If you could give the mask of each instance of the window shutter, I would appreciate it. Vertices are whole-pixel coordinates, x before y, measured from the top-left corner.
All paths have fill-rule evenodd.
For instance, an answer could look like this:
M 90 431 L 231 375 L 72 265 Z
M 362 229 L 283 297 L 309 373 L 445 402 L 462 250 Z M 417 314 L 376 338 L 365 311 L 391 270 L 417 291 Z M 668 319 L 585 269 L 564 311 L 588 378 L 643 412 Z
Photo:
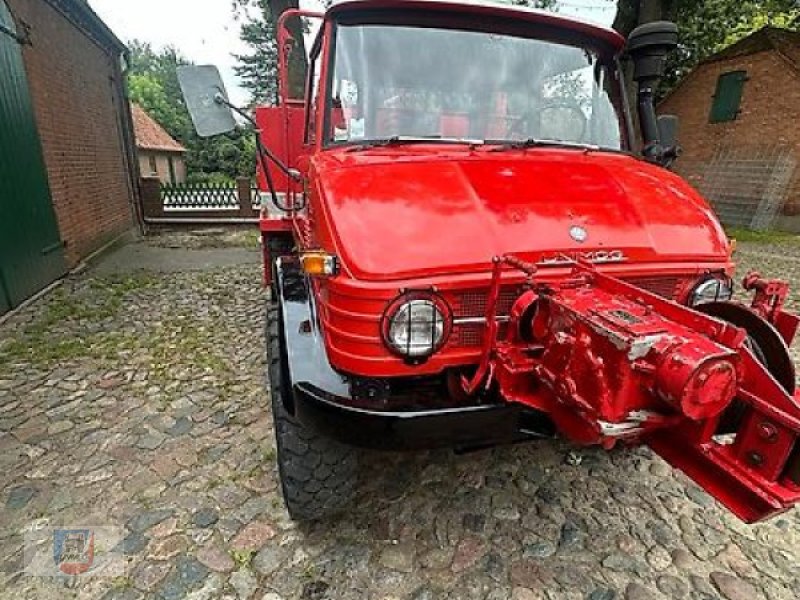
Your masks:
M 744 84 L 748 79 L 746 71 L 735 71 L 723 74 L 718 78 L 717 86 L 713 101 L 710 118 L 710 123 L 718 123 L 732 121 L 737 118 L 740 108 Z

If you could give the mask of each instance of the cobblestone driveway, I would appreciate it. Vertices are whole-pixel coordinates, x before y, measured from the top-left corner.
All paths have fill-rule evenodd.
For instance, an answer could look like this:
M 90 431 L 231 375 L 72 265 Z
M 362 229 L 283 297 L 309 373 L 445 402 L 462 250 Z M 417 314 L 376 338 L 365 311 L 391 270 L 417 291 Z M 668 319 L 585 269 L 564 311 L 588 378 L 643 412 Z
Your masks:
M 209 269 L 177 272 L 89 272 L 68 281 L 62 288 L 0 328 L 0 596 L 7 598 L 254 598 L 258 600 L 347 598 L 566 599 L 660 598 L 793 600 L 800 597 L 800 513 L 795 511 L 764 525 L 745 528 L 647 450 L 573 452 L 562 443 L 529 444 L 456 457 L 448 452 L 367 456 L 359 496 L 347 517 L 304 529 L 288 521 L 277 488 L 274 446 L 264 384 L 262 340 L 264 296 L 255 252 L 243 266 L 216 268 Z M 19 573 L 23 566 L 22 537 L 27 527 L 46 525 L 100 524 L 125 526 L 124 550 L 129 559 L 128 576 L 79 583 L 31 578 Z M 753 267 L 800 282 L 800 245 L 742 245 L 739 255 L 743 267 Z M 169 265 L 170 249 L 161 256 Z

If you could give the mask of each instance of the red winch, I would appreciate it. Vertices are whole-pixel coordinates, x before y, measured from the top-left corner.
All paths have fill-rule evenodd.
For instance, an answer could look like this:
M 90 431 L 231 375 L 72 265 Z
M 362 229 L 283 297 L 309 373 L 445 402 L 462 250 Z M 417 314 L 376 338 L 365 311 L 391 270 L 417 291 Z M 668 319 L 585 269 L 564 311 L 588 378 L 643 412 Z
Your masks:
M 745 521 L 753 522 L 784 511 L 800 499 L 800 402 L 775 379 L 752 351 L 745 329 L 665 299 L 596 271 L 590 264 L 576 264 L 572 276 L 558 284 L 538 284 L 535 275 L 537 267 L 511 256 L 496 259 L 486 318 L 490 329 L 478 371 L 464 386 L 468 394 L 495 385 L 505 401 L 514 402 L 548 413 L 564 436 L 579 444 L 600 444 L 609 449 L 619 441 L 648 444 L 669 463 L 682 470 Z M 799 320 L 782 309 L 789 286 L 751 274 L 745 279 L 745 289 L 756 290 L 753 306 L 740 308 L 768 319 L 790 344 Z M 528 274 L 527 290 L 514 303 L 505 335 L 497 338 L 497 299 L 506 266 Z

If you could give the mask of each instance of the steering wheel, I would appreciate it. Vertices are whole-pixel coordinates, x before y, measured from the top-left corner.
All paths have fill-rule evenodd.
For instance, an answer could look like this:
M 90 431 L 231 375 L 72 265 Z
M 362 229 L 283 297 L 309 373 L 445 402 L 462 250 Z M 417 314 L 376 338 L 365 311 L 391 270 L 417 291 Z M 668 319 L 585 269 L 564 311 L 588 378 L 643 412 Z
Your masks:
M 540 139 L 573 142 L 579 143 L 584 141 L 587 131 L 588 119 L 577 102 L 564 99 L 552 99 L 536 109 L 531 109 L 509 125 L 507 132 L 509 138 L 514 139 L 519 137 L 528 138 L 532 137 Z M 537 123 L 536 135 L 530 135 L 534 128 Z

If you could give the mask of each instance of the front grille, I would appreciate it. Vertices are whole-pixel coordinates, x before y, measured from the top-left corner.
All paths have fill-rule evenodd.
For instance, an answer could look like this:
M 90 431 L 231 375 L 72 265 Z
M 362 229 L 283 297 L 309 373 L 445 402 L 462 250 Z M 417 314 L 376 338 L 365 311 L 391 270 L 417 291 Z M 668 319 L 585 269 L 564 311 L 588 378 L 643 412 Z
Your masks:
M 645 277 L 623 278 L 627 283 L 641 288 L 647 291 L 673 301 L 679 292 L 681 286 L 685 280 L 677 276 L 666 276 L 662 277 L 656 276 Z
M 643 277 L 622 278 L 628 283 L 670 300 L 676 299 L 687 279 L 680 276 L 649 276 Z M 457 294 L 451 301 L 454 319 L 484 317 L 488 298 L 488 292 L 479 290 L 468 290 Z M 482 345 L 486 325 L 482 323 L 455 324 L 449 345 L 468 348 L 478 347 Z M 498 300 L 496 315 L 508 316 L 515 301 L 522 292 L 522 288 L 518 286 L 507 286 L 502 288 Z M 498 329 L 498 337 L 503 337 L 506 326 L 504 323 Z
M 454 318 L 468 318 L 481 317 L 485 316 L 486 308 L 488 297 L 488 292 L 479 290 L 471 290 L 462 292 L 455 297 L 452 307 Z M 509 314 L 514 302 L 519 296 L 523 290 L 518 286 L 506 286 L 500 289 L 497 306 L 497 315 L 507 315 Z
M 469 323 L 454 326 L 454 333 L 451 344 L 460 347 L 478 347 L 482 346 L 486 329 L 484 323 Z M 502 339 L 506 334 L 508 324 L 504 322 L 498 324 L 497 338 Z
M 485 327 L 485 324 L 462 324 L 455 326 L 454 333 L 455 333 L 454 340 L 455 345 L 462 347 L 468 347 L 481 346 L 482 344 Z

